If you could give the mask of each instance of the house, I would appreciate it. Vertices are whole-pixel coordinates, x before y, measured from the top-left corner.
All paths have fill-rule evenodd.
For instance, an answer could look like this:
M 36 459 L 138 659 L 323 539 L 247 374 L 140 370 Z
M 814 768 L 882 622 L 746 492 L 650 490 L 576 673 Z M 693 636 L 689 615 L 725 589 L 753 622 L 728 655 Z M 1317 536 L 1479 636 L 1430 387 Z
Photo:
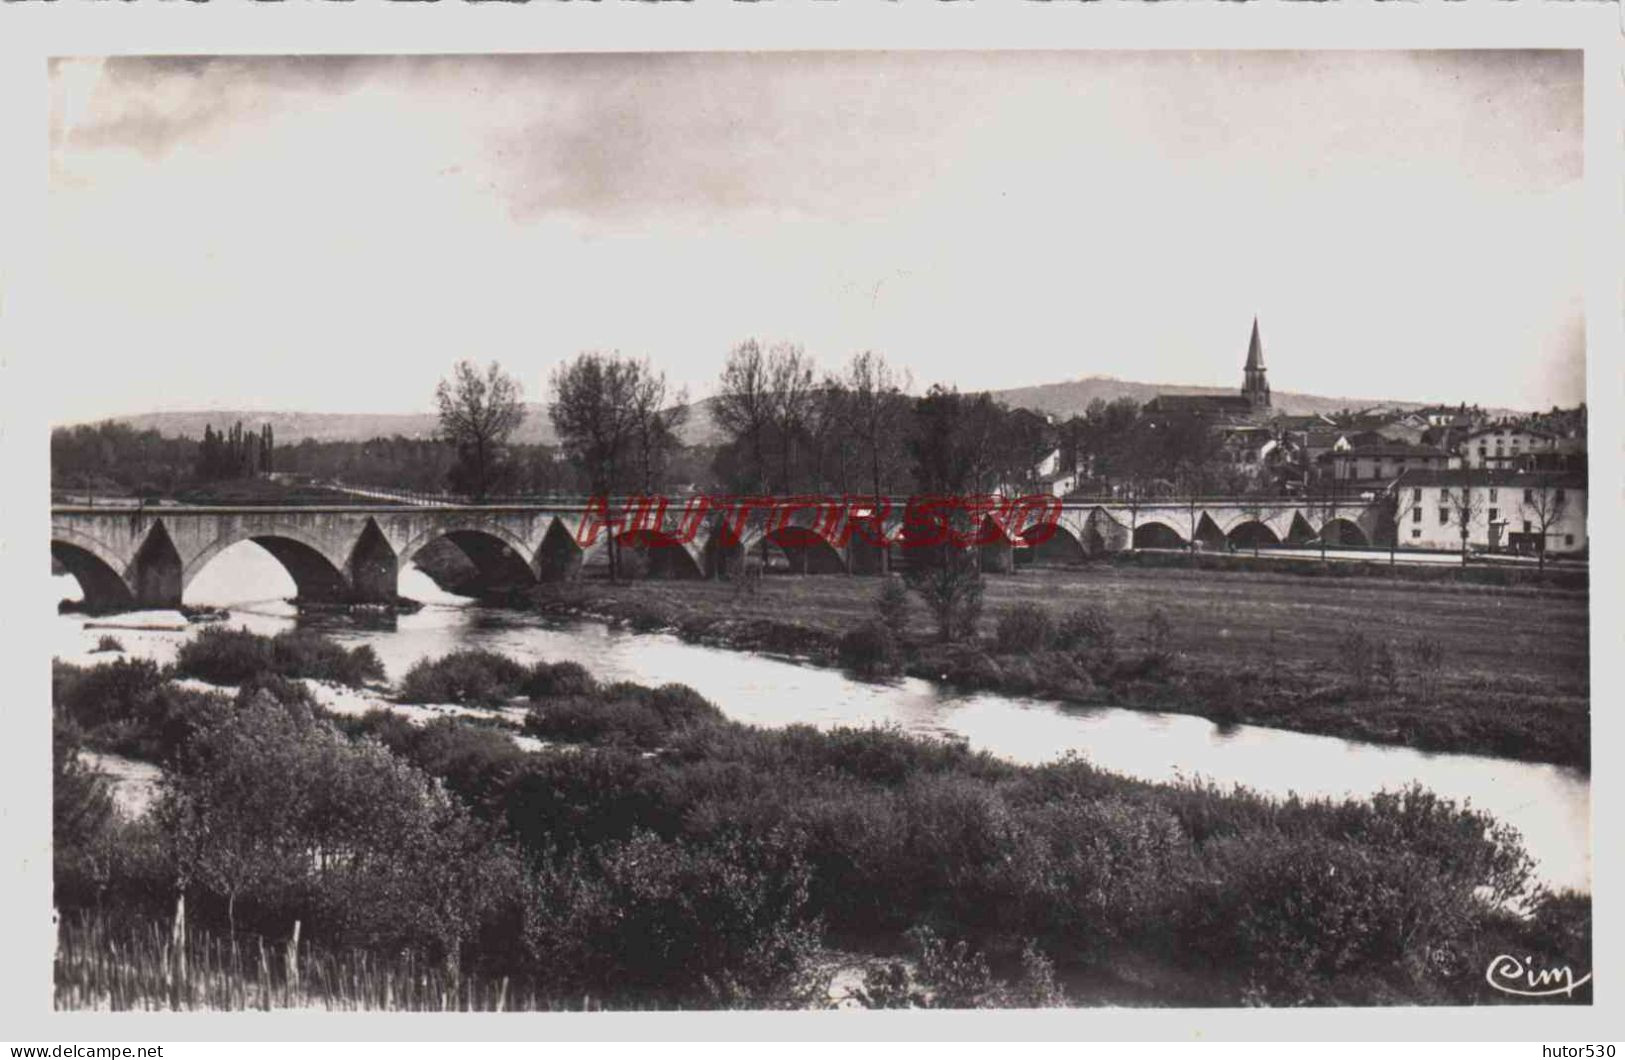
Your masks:
M 1489 468 L 1511 470 L 1525 466 L 1525 456 L 1553 451 L 1556 439 L 1545 431 L 1503 423 L 1479 428 L 1464 435 L 1457 443 L 1455 450 L 1461 457 L 1463 465 L 1475 469 Z
M 1444 471 L 1450 466 L 1451 456 L 1444 450 L 1426 446 L 1382 440 L 1368 440 L 1331 452 L 1328 457 L 1334 479 L 1339 485 L 1364 486 L 1379 485 L 1383 486 L 1411 470 Z
M 1467 547 L 1473 550 L 1533 553 L 1542 549 L 1549 554 L 1583 554 L 1588 550 L 1586 478 L 1580 474 L 1458 468 L 1445 470 L 1409 470 L 1390 486 L 1395 501 L 1398 544 L 1400 548 L 1458 551 L 1463 547 L 1463 523 L 1467 532 Z
M 1436 428 L 1470 429 L 1477 427 L 1485 418 L 1481 410 L 1475 407 L 1470 409 L 1464 403 L 1456 407 L 1442 406 L 1432 406 L 1418 410 L 1416 414 L 1425 419 L 1428 426 Z
M 1078 472 L 1073 470 L 1053 470 L 1041 474 L 1038 479 L 1039 486 L 1045 492 L 1058 497 L 1063 497 L 1073 494 L 1078 490 L 1080 482 L 1080 476 Z

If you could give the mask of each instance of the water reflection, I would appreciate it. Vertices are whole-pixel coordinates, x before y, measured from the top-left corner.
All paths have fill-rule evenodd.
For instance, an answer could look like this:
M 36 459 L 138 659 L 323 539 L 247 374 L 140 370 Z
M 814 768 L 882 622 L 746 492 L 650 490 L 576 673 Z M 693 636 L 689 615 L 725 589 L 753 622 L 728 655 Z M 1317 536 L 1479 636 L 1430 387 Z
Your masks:
M 1050 702 L 990 694 L 956 694 L 915 678 L 879 685 L 852 680 L 838 671 L 801 666 L 780 659 L 691 645 L 669 635 L 615 631 L 595 623 L 556 620 L 481 607 L 445 592 L 414 568 L 402 573 L 400 592 L 425 604 L 419 612 L 399 616 L 392 630 L 336 628 L 329 633 L 346 644 L 370 643 L 395 682 L 417 661 L 461 648 L 484 648 L 527 661 L 574 659 L 604 680 L 689 684 L 738 721 L 768 726 L 804 723 L 820 726 L 890 724 L 912 733 L 965 739 L 971 745 L 1025 764 L 1050 761 L 1072 751 L 1107 769 L 1153 781 L 1203 777 L 1225 786 L 1240 784 L 1268 793 L 1310 796 L 1361 796 L 1420 782 L 1445 797 L 1469 802 L 1519 829 L 1548 884 L 1588 890 L 1590 882 L 1590 781 L 1576 770 L 1463 755 L 1442 755 L 1243 725 L 1219 727 L 1201 718 L 1106 708 L 1076 710 Z M 294 626 L 293 585 L 277 562 L 246 542 L 218 556 L 188 589 L 187 603 L 230 607 L 232 625 L 270 634 Z M 54 620 L 58 657 L 88 664 L 108 656 L 88 654 L 101 632 L 82 616 L 61 615 Z M 168 662 L 188 633 L 163 630 L 119 630 L 114 632 L 129 652 Z M 176 625 L 175 612 L 154 612 L 107 619 L 122 626 Z M 59 596 L 79 595 L 71 576 L 53 578 Z

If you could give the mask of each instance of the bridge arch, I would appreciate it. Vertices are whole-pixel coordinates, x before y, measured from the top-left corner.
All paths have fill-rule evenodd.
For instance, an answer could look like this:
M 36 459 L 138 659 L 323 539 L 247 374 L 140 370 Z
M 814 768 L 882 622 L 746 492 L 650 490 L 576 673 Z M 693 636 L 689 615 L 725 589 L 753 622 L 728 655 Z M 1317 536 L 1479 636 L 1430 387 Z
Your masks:
M 1230 544 L 1238 548 L 1274 547 L 1280 544 L 1281 540 L 1277 533 L 1264 521 L 1254 518 L 1249 518 L 1234 524 L 1227 535 Z
M 443 538 L 452 542 L 476 567 L 478 582 L 474 588 L 489 588 L 501 585 L 530 584 L 536 582 L 536 573 L 528 544 L 522 539 L 499 523 L 482 521 L 440 523 L 422 531 L 408 541 L 396 554 L 398 567 L 410 565 L 420 551 L 431 542 Z
M 780 528 L 764 535 L 764 540 L 783 555 L 791 571 L 795 573 L 813 574 L 847 573 L 846 560 L 841 553 L 827 538 L 808 527 L 791 525 Z
M 192 585 L 198 575 L 221 553 L 244 542 L 253 542 L 276 559 L 295 583 L 297 600 L 313 602 L 333 602 L 347 599 L 350 587 L 342 565 L 328 555 L 321 540 L 295 526 L 285 526 L 270 532 L 243 531 L 221 534 L 185 563 L 181 570 L 179 588 L 182 593 Z
M 1328 519 L 1321 528 L 1321 536 L 1328 545 L 1338 545 L 1369 546 L 1371 542 L 1364 530 L 1354 520 L 1341 516 Z
M 1133 547 L 1137 549 L 1184 549 L 1187 544 L 1186 539 L 1172 526 L 1165 522 L 1154 519 L 1137 523 L 1133 532 Z
M 708 561 L 703 549 L 691 542 L 680 541 L 675 535 L 652 529 L 635 529 L 622 532 L 614 538 L 620 549 L 621 573 L 626 576 L 689 580 L 705 578 Z M 584 551 L 582 559 L 583 563 L 607 562 L 607 535 Z
M 1030 558 L 1027 562 L 1041 566 L 1074 565 L 1083 563 L 1092 552 L 1084 539 L 1091 535 L 1098 541 L 1100 535 L 1086 524 L 1082 529 L 1082 536 L 1063 524 L 1056 523 L 1046 539 L 1035 544 L 1034 539 L 1045 535 L 1050 528 L 1042 526 L 1029 527 L 1022 531 L 1022 538 L 1028 542 Z M 1103 543 L 1095 551 L 1104 548 Z
M 120 572 L 118 561 L 106 547 L 88 536 L 68 528 L 52 526 L 51 555 L 77 580 L 83 595 L 83 606 L 89 611 L 106 611 L 129 610 L 135 607 L 134 595 Z

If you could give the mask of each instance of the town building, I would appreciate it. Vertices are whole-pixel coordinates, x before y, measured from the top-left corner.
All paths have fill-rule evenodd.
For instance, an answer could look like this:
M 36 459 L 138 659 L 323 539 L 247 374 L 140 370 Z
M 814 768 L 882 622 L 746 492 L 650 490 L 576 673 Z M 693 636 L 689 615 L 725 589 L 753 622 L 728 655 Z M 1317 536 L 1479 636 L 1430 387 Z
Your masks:
M 1487 468 L 1506 470 L 1521 469 L 1527 465 L 1526 456 L 1554 451 L 1555 439 L 1549 433 L 1531 428 L 1503 423 L 1479 428 L 1463 436 L 1455 447 L 1464 466 L 1477 469 Z
M 1219 423 L 1260 422 L 1267 417 L 1271 406 L 1271 397 L 1258 323 L 1256 316 L 1253 323 L 1245 361 L 1242 387 L 1238 394 L 1161 394 L 1144 405 L 1143 413 L 1153 418 L 1186 415 L 1199 415 Z
M 1390 482 L 1411 470 L 1440 471 L 1449 469 L 1452 457 L 1443 450 L 1426 446 L 1383 440 L 1377 435 L 1340 449 L 1336 449 L 1326 454 L 1332 473 L 1332 480 L 1341 487 L 1386 489 Z
M 1390 487 L 1396 503 L 1397 540 L 1399 548 L 1459 551 L 1463 546 L 1462 530 L 1465 523 L 1468 550 L 1532 554 L 1542 550 L 1551 555 L 1581 555 L 1588 550 L 1586 477 L 1580 474 L 1457 468 L 1445 470 L 1411 470 L 1398 477 Z

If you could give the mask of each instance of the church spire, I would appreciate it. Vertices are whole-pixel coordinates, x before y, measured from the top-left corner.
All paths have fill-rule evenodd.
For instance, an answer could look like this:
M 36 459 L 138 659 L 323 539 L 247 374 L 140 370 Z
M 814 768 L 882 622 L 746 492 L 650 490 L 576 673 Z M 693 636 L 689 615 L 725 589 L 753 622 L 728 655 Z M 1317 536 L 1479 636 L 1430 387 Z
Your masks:
M 1255 408 L 1267 408 L 1271 405 L 1269 385 L 1267 381 L 1257 317 L 1255 314 L 1244 371 L 1243 395 L 1249 399 Z

